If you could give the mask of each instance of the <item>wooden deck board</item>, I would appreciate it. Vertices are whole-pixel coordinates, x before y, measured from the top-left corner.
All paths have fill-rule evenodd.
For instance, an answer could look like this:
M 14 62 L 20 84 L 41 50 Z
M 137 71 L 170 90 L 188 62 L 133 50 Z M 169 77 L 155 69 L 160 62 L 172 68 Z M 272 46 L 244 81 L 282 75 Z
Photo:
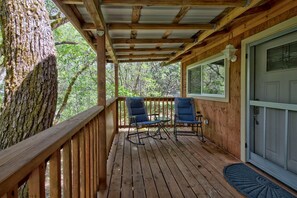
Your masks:
M 209 142 L 205 143 L 201 143 L 197 137 L 179 137 L 178 143 L 173 139 L 161 140 L 149 138 L 144 140 L 145 145 L 135 145 L 125 140 L 125 132 L 120 132 L 116 136 L 117 144 L 111 149 L 116 149 L 116 151 L 111 151 L 113 164 L 109 170 L 109 176 L 108 189 L 104 197 L 117 197 L 126 198 L 135 197 L 133 198 L 144 197 L 152 198 L 159 197 L 215 197 L 242 197 L 239 193 L 226 182 L 222 173 L 223 167 L 231 163 L 240 162 L 238 160 L 219 149 Z

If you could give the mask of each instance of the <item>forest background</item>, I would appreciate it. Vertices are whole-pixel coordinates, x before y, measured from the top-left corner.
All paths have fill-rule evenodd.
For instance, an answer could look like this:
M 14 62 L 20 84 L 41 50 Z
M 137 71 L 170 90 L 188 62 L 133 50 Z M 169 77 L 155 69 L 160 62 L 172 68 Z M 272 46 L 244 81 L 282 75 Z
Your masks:
M 54 4 L 51 0 L 46 0 L 46 6 L 50 16 L 57 54 L 58 66 L 58 99 L 54 124 L 63 121 L 97 104 L 97 71 L 96 54 L 71 24 Z M 140 63 L 121 63 L 119 66 L 119 96 L 132 96 L 155 97 L 179 96 L 180 82 L 180 64 L 178 63 L 165 67 L 161 67 L 159 62 Z M 106 64 L 106 82 L 107 98 L 114 97 L 114 64 Z M 2 65 L 3 60 L 2 51 L 2 45 L 0 45 L 0 104 L 3 104 L 4 86 L 5 70 Z M 0 32 L 0 43 L 2 43 L 2 36 Z

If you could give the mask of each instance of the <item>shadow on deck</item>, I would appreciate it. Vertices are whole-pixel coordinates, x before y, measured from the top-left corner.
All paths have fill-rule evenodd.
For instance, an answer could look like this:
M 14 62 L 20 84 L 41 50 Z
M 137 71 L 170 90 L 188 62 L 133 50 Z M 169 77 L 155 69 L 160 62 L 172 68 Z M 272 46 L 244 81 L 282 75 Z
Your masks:
M 242 197 L 238 192 L 225 181 L 223 174 L 223 167 L 229 164 L 239 162 L 239 160 L 224 152 L 208 141 L 202 144 L 197 137 L 190 137 L 180 136 L 178 143 L 173 139 L 161 140 L 157 140 L 150 138 L 144 139 L 145 146 L 137 146 L 125 140 L 126 132 L 121 132 L 116 135 L 108 161 L 108 189 L 104 192 L 104 197 L 117 197 L 128 198 L 133 197 L 137 198 L 144 197 L 166 197 Z

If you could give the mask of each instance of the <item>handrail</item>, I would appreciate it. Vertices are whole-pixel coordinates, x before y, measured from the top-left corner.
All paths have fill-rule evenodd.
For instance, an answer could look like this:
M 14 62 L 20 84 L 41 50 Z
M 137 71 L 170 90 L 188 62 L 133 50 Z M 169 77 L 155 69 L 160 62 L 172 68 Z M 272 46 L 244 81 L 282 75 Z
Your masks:
M 117 113 L 117 98 L 112 98 L 107 101 L 105 114 L 102 113 L 105 107 L 101 106 L 95 106 L 57 125 L 43 131 L 7 149 L 0 151 L 0 196 L 8 197 L 12 194 L 17 197 L 18 189 L 26 180 L 28 183 L 29 197 L 44 197 L 45 189 L 45 164 L 49 161 L 50 173 L 49 177 L 50 181 L 49 191 L 51 196 L 55 197 L 61 195 L 61 181 L 63 181 L 63 193 L 65 197 L 70 197 L 79 194 L 83 197 L 96 197 L 96 193 L 98 189 L 99 179 L 101 168 L 105 162 L 99 160 L 99 154 L 101 157 L 100 142 L 101 133 L 100 122 L 108 117 L 106 130 L 107 136 L 107 142 L 112 142 L 114 135 L 117 131 L 117 123 L 115 118 Z M 106 149 L 107 153 L 111 144 L 108 143 Z M 61 179 L 62 174 L 64 179 Z M 63 173 L 61 171 L 63 166 Z
M 20 181 L 26 177 L 40 164 L 52 155 L 55 151 L 60 149 L 63 144 L 82 129 L 86 124 L 103 110 L 103 107 L 95 106 L 90 109 L 83 112 L 77 115 L 70 119 L 50 128 L 43 131 L 38 134 L 19 143 L 5 150 L 0 151 L 0 195 L 4 194 L 8 189 L 12 189 L 16 183 L 16 181 Z

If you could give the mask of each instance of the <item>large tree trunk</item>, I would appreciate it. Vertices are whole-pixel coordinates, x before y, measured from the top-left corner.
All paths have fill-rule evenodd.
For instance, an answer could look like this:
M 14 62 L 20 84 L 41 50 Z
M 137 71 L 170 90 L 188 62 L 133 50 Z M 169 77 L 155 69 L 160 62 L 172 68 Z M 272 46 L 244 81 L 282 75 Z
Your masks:
M 56 61 L 54 43 L 48 16 L 43 0 L 1 0 L 1 15 L 4 53 L 4 67 L 6 68 L 5 89 L 4 103 L 1 111 L 0 120 L 0 151 L 51 126 L 53 121 L 56 106 L 57 94 L 57 76 Z

